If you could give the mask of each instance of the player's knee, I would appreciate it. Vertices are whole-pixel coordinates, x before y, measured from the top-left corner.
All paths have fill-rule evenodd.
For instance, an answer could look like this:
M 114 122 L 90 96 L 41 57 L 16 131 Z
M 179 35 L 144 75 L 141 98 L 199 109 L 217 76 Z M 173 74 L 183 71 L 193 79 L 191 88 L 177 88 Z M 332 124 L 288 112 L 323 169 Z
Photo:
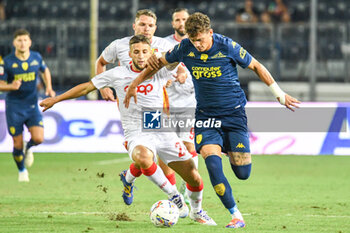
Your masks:
M 240 166 L 238 166 L 231 164 L 231 167 L 235 174 L 237 178 L 241 180 L 245 180 L 249 178 L 251 173 L 251 164 L 244 165 Z
M 132 156 L 134 161 L 142 167 L 149 167 L 147 166 L 153 163 L 153 153 L 146 148 L 142 146 L 138 146 L 134 148 Z
M 33 141 L 35 145 L 39 145 L 39 144 L 43 143 L 44 139 L 43 135 L 35 135 L 37 136 L 32 136 L 31 140 Z

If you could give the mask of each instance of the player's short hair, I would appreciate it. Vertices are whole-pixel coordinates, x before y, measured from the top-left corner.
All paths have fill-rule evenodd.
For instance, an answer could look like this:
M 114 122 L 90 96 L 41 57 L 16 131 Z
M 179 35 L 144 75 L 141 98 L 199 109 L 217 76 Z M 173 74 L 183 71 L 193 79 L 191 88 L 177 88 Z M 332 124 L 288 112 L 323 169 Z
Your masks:
M 157 17 L 155 13 L 152 10 L 148 9 L 140 9 L 142 10 L 138 10 L 135 17 L 135 21 L 136 21 L 141 17 L 139 16 L 145 15 L 151 17 L 156 21 L 157 21 Z
M 189 12 L 187 8 L 177 8 L 173 11 L 172 16 L 172 20 L 174 20 L 174 14 L 180 12 L 182 12 L 183 11 L 188 13 L 189 15 Z
M 211 29 L 211 27 L 210 18 L 206 15 L 202 13 L 198 12 L 194 12 L 196 13 L 191 14 L 187 20 L 185 24 L 185 30 L 189 37 L 195 37 L 198 33 L 207 32 Z
M 148 44 L 150 47 L 151 45 L 150 41 L 146 36 L 142 35 L 137 35 L 133 36 L 130 40 L 129 43 L 130 49 L 132 45 L 137 43 L 141 43 L 139 42 L 143 43 Z
M 16 39 L 18 36 L 27 35 L 30 37 L 30 33 L 25 29 L 18 29 L 14 32 L 13 37 L 13 39 Z

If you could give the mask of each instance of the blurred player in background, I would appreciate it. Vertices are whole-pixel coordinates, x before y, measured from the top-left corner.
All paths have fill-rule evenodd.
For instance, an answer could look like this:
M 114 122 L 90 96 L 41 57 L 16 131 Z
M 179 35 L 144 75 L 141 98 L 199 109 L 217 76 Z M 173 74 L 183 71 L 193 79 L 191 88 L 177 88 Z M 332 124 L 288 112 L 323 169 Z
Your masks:
M 161 56 L 154 56 L 148 61 L 149 65 L 130 85 L 124 101 L 125 107 L 129 106 L 130 98 L 136 96 L 136 87 L 163 66 L 169 63 L 183 62 L 192 74 L 197 102 L 195 131 L 196 139 L 196 149 L 204 158 L 212 185 L 218 197 L 231 214 L 232 219 L 226 228 L 238 228 L 245 227 L 245 222 L 234 200 L 231 187 L 223 172 L 221 154 L 226 151 L 231 167 L 237 178 L 244 180 L 249 178 L 251 170 L 251 159 L 247 121 L 244 107 L 247 101 L 238 79 L 237 64 L 243 68 L 247 67 L 255 72 L 259 77 L 270 89 L 280 103 L 293 111 L 299 102 L 281 90 L 267 69 L 255 59 L 242 47 L 231 39 L 212 32 L 209 16 L 196 12 L 187 19 L 185 26 L 189 39 L 185 39 L 171 51 Z M 211 127 L 201 127 L 205 121 L 214 121 Z
M 151 47 L 153 51 L 165 52 L 172 48 L 172 44 L 171 44 L 166 40 L 162 38 L 154 36 L 156 29 L 157 18 L 154 12 L 148 9 L 144 9 L 137 11 L 133 25 L 134 35 L 143 35 L 150 39 L 151 43 Z M 96 74 L 100 74 L 106 70 L 106 64 L 113 64 L 117 62 L 117 60 L 119 65 L 126 65 L 130 63 L 131 59 L 129 56 L 129 42 L 132 36 L 130 36 L 115 40 L 104 49 L 102 53 L 99 57 L 96 62 Z M 112 92 L 111 88 L 104 88 L 100 90 L 100 92 L 103 98 L 108 101 L 116 101 Z
M 174 120 L 183 120 L 185 117 L 190 115 L 194 117 L 194 111 L 196 104 L 193 85 L 192 78 L 187 78 L 185 83 L 181 84 L 178 82 L 174 82 L 174 78 L 168 80 L 166 84 L 169 100 L 169 106 L 170 112 Z M 174 30 L 174 34 L 172 34 L 166 37 L 165 38 L 174 46 L 180 43 L 182 39 L 187 38 L 185 27 L 185 23 L 189 15 L 187 8 L 178 8 L 173 11 L 172 17 L 172 26 Z M 191 154 L 197 168 L 198 168 L 198 156 L 195 149 L 194 142 L 194 127 L 189 130 L 180 128 L 177 129 L 177 133 L 179 137 L 183 142 L 187 149 Z M 184 195 L 185 200 L 187 204 L 189 203 L 188 198 L 186 194 L 186 182 L 182 180 L 179 192 Z
M 202 209 L 203 182 L 191 158 L 191 156 L 175 133 L 167 132 L 146 132 L 142 131 L 143 114 L 143 108 L 153 108 L 163 106 L 163 80 L 169 72 L 167 69 L 162 69 L 159 74 L 148 80 L 145 85 L 151 87 L 149 93 L 139 87 L 138 96 L 138 103 L 133 105 L 127 110 L 122 103 L 118 103 L 128 152 L 130 157 L 134 162 L 130 168 L 133 172 L 139 175 L 143 174 L 163 191 L 168 195 L 169 200 L 175 203 L 180 210 L 180 217 L 186 217 L 188 214 L 188 208 L 185 203 L 182 196 L 172 184 L 168 180 L 162 171 L 155 162 L 158 154 L 161 159 L 178 173 L 183 179 L 187 181 L 187 191 L 190 198 L 191 206 L 190 218 L 202 224 L 209 225 L 217 225 Z M 133 62 L 124 66 L 118 66 L 100 74 L 95 77 L 88 82 L 79 85 L 56 97 L 43 100 L 40 104 L 45 111 L 53 106 L 54 104 L 67 99 L 76 98 L 86 94 L 96 89 L 100 89 L 107 86 L 111 86 L 115 89 L 117 94 L 122 102 L 125 96 L 126 91 L 130 84 L 146 66 L 148 59 L 152 53 L 149 39 L 142 35 L 136 35 L 130 39 L 130 56 Z M 133 183 L 136 177 L 128 171 L 122 178 L 127 182 Z M 185 81 L 188 73 L 184 72 L 179 79 Z
M 185 8 L 177 8 L 173 11 L 172 18 L 172 26 L 174 30 L 174 34 L 168 35 L 170 36 L 165 37 L 173 46 L 178 44 L 184 39 L 188 37 L 185 30 L 185 23 L 187 19 L 189 16 L 188 10 Z
M 46 95 L 55 96 L 55 92 L 52 90 L 51 79 L 51 75 L 49 70 L 39 53 L 29 50 L 32 43 L 29 32 L 23 29 L 19 29 L 14 34 L 13 45 L 15 48 L 15 52 L 10 54 L 4 58 L 0 68 L 0 88 L 9 92 L 6 97 L 6 115 L 8 130 L 13 139 L 13 156 L 19 171 L 18 181 L 23 182 L 29 182 L 29 176 L 26 168 L 32 165 L 34 158 L 31 147 L 42 143 L 44 139 L 44 133 L 42 117 L 38 107 L 37 101 L 38 101 L 36 84 L 39 77 L 39 73 L 41 73 L 46 86 Z M 31 135 L 30 141 L 23 143 L 23 125 L 26 125 Z
M 144 9 L 137 11 L 133 25 L 134 35 L 144 35 L 150 40 L 151 44 L 152 51 L 161 52 L 165 52 L 172 48 L 172 44 L 165 39 L 160 37 L 154 36 L 157 26 L 156 27 L 157 18 L 154 12 L 148 9 Z M 96 74 L 100 74 L 106 70 L 106 64 L 112 64 L 118 61 L 119 65 L 126 65 L 130 64 L 131 60 L 129 53 L 129 42 L 132 36 L 121 38 L 113 41 L 110 45 L 104 49 L 102 53 L 96 62 Z M 169 181 L 175 186 L 176 183 L 175 172 L 167 166 L 159 159 L 159 164 Z M 125 189 L 123 195 L 124 200 L 126 204 L 130 205 L 132 203 L 133 187 L 128 185 L 127 183 L 124 183 Z M 108 101 L 116 101 L 112 91 L 108 86 L 99 90 L 103 98 Z M 164 96 L 165 104 L 169 106 L 167 94 L 166 90 L 164 90 Z M 173 78 L 170 74 L 167 79 Z M 184 69 L 182 66 L 180 69 Z M 134 171 L 129 169 L 128 171 Z M 119 175 L 123 176 L 123 173 Z

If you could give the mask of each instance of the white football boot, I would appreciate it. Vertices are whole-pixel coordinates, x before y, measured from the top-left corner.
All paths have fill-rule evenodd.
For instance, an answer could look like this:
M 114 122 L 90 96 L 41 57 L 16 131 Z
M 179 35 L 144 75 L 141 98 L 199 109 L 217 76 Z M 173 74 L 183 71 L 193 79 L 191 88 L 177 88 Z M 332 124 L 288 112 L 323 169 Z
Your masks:
M 204 210 L 199 210 L 201 211 L 195 212 L 191 211 L 189 215 L 190 218 L 195 221 L 204 225 L 216 226 L 217 225 L 215 221 L 210 217 L 207 214 Z
M 20 172 L 19 171 L 18 181 L 21 182 L 29 182 L 29 174 L 27 170 L 25 169 L 24 171 Z
M 34 162 L 34 155 L 31 149 L 30 148 L 28 149 L 26 148 L 27 144 L 27 142 L 24 142 L 23 145 L 23 150 L 25 157 L 25 166 L 28 168 L 32 166 Z
M 186 204 L 182 195 L 183 194 L 177 193 L 171 196 L 169 196 L 169 201 L 171 201 L 178 207 L 179 211 L 179 216 L 180 218 L 184 218 L 188 216 L 189 210 L 188 206 Z

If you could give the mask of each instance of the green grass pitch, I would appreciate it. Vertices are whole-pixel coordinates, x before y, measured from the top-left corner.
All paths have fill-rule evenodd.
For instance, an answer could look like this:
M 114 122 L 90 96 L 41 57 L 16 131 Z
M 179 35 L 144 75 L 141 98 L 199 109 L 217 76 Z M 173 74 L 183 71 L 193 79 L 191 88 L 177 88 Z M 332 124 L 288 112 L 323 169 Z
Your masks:
M 18 183 L 17 178 L 18 174 L 10 153 L 1 153 L 0 158 L 0 232 L 165 232 L 226 232 L 231 231 L 259 233 L 268 232 L 312 232 L 341 233 L 350 232 L 350 157 L 330 156 L 253 156 L 253 168 L 251 176 L 247 181 L 240 181 L 234 175 L 226 158 L 224 158 L 224 169 L 234 192 L 235 198 L 247 224 L 245 229 L 224 229 L 231 218 L 215 194 L 211 184 L 202 158 L 200 158 L 199 169 L 204 181 L 204 192 L 203 207 L 217 223 L 215 227 L 203 226 L 193 222 L 188 218 L 182 219 L 171 229 L 158 229 L 153 226 L 148 217 L 150 206 L 158 200 L 166 199 L 166 195 L 143 176 L 136 181 L 135 199 L 131 206 L 126 206 L 121 199 L 122 185 L 117 174 L 130 165 L 127 154 L 36 154 L 34 166 L 29 170 L 31 183 Z

